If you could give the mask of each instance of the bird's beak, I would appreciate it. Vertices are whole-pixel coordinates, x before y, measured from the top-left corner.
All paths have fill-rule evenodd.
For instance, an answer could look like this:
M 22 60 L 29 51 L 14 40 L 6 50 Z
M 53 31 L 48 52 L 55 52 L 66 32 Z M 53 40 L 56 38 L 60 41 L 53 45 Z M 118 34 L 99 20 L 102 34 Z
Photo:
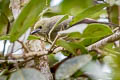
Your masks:
M 36 29 L 32 31 L 31 34 L 34 34 L 39 32 L 40 30 L 41 29 Z

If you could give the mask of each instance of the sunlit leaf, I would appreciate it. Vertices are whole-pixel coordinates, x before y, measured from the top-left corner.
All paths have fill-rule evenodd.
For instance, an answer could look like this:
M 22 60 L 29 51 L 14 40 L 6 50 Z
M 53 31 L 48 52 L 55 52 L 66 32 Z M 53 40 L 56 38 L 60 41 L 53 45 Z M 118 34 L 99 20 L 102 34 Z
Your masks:
M 106 36 L 110 35 L 111 33 L 112 35 L 112 32 L 110 28 L 106 25 L 102 24 L 89 24 L 87 28 L 84 29 L 86 30 L 84 30 L 82 35 L 81 33 L 81 38 L 82 38 L 84 39 L 80 41 L 80 45 L 81 44 L 85 46 L 90 46 L 88 45 L 92 44 Z
M 44 74 L 40 73 L 38 70 L 30 68 L 27 68 L 19 70 L 18 71 L 11 74 L 10 80 L 46 80 L 46 76 L 45 78 Z
M 99 11 L 103 9 L 103 8 L 108 6 L 108 4 L 97 4 L 97 5 L 90 7 L 81 12 L 76 15 L 78 16 L 75 16 L 75 17 L 70 24 L 70 25 L 75 24 L 75 23 L 80 21 L 84 19 L 85 18 L 92 16 L 94 15 L 92 14 L 95 14 Z
M 81 38 L 81 33 L 77 32 L 73 32 L 73 33 L 68 34 L 68 37 L 75 39 L 76 38 Z
M 109 27 L 109 26 L 102 24 L 89 24 L 88 26 L 84 31 L 82 35 L 82 37 L 86 38 L 90 38 L 95 37 L 93 38 L 98 37 L 102 37 L 112 34 L 112 31 Z
M 107 12 L 106 9 L 103 9 L 99 11 L 87 18 L 89 18 L 97 20 L 102 18 L 101 15 L 107 16 Z
M 92 58 L 90 55 L 80 55 L 82 56 L 77 56 L 66 61 L 62 64 L 60 65 L 56 72 L 55 76 L 57 80 L 60 80 L 68 78 L 78 70 L 88 63 Z
M 12 27 L 12 29 L 10 33 L 11 37 L 10 35 L 10 41 L 12 41 L 12 42 L 16 40 L 30 27 L 35 23 L 37 17 L 39 16 L 40 12 L 42 12 L 46 5 L 46 1 L 44 0 L 31 0 L 24 8 L 21 12 L 17 19 L 14 23 Z

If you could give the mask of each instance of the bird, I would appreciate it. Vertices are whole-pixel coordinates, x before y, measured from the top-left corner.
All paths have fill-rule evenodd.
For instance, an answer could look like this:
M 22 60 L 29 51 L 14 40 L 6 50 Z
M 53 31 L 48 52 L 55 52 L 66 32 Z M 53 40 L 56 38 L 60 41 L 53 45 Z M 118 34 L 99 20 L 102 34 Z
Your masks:
M 50 18 L 44 18 L 37 21 L 34 26 L 34 30 L 30 33 L 32 34 L 35 34 L 36 33 L 41 36 L 46 37 L 48 37 L 48 34 L 53 26 L 65 15 L 57 15 L 59 16 L 54 16 Z M 67 24 L 68 26 L 69 24 L 72 20 L 73 17 L 71 16 L 69 16 L 68 19 L 67 19 L 63 21 L 59 24 L 58 25 L 52 32 L 50 38 L 51 36 L 51 40 L 54 40 L 55 36 L 56 38 L 57 32 L 58 32 L 62 29 L 60 28 L 65 29 L 67 28 Z

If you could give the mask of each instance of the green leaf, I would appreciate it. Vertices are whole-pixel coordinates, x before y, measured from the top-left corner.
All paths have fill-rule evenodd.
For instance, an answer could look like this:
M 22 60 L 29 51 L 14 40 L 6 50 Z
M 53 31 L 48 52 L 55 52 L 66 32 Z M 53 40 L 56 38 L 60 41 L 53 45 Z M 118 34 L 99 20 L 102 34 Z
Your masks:
M 78 78 L 78 77 L 82 75 L 84 73 L 80 70 L 79 70 L 73 74 L 72 77 Z
M 14 23 L 12 27 L 12 29 L 10 33 L 10 41 L 13 42 L 19 38 L 26 30 L 34 24 L 37 18 L 41 12 L 42 12 L 46 5 L 46 1 L 44 0 L 31 0 L 23 9 L 19 15 L 17 19 Z
M 89 24 L 87 28 L 83 31 L 83 34 L 81 34 L 81 38 L 83 38 L 83 40 L 81 40 L 79 44 L 86 46 L 88 46 L 103 38 L 104 37 L 109 35 L 113 33 L 112 32 L 110 28 L 109 27 L 109 26 L 102 24 Z
M 88 52 L 83 45 L 82 45 L 78 43 L 71 42 L 67 42 L 63 40 L 58 40 L 57 43 L 57 45 L 64 47 L 64 48 L 75 55 L 77 50 L 80 49 L 81 53 L 84 53 L 82 54 L 87 53 L 88 53 Z
M 79 42 L 79 44 L 80 44 L 86 47 L 92 44 L 101 39 L 100 37 L 93 37 L 91 38 L 86 38 Z
M 104 37 L 109 35 L 112 34 L 112 31 L 109 27 L 109 26 L 102 24 L 98 24 L 94 23 L 96 24 L 89 24 L 88 26 L 84 31 L 82 35 L 83 38 L 91 38 L 100 37 Z
M 89 17 L 87 18 L 89 18 L 97 20 L 101 19 L 101 15 L 103 15 L 107 16 L 107 12 L 106 9 L 103 9 L 99 11 Z
M 20 70 L 19 70 L 11 74 L 10 80 L 46 80 L 46 76 L 45 78 L 44 74 L 40 73 L 38 70 L 30 68 L 25 68 Z
M 115 50 L 113 49 L 105 48 L 104 50 L 108 53 L 107 56 L 104 57 L 104 61 L 108 64 L 109 64 L 110 67 L 112 72 L 111 71 L 112 79 L 113 80 L 120 80 L 120 75 L 119 77 L 120 73 L 120 62 L 119 57 L 120 59 L 120 53 L 118 49 L 118 52 L 115 48 Z
M 0 40 L 9 40 L 10 38 L 10 36 L 8 35 L 3 35 L 5 36 L 0 36 Z
M 90 60 L 91 62 L 92 57 L 89 55 L 80 55 L 82 56 L 77 56 L 67 60 L 62 64 L 60 65 L 56 72 L 55 76 L 57 80 L 60 80 L 68 78 L 72 75 L 78 70 L 88 63 Z
M 113 5 L 115 6 L 112 6 L 108 9 L 110 10 L 109 17 L 111 22 L 115 24 L 119 24 L 119 18 L 118 20 L 119 14 L 118 15 L 119 11 L 117 10 L 119 10 L 117 5 Z
M 28 40 L 36 40 L 40 39 L 40 37 L 33 35 L 29 35 Z
M 114 44 L 115 46 L 114 42 L 112 43 L 108 43 L 108 44 L 104 46 L 104 48 L 113 49 Z
M 88 53 L 88 52 L 84 46 L 76 42 L 77 43 L 73 42 L 70 42 L 68 43 L 74 51 L 75 54 L 78 49 L 80 50 L 80 53 L 84 54 Z
M 71 53 L 75 53 L 74 50 L 66 41 L 62 40 L 58 40 L 56 44 L 63 47 L 67 50 L 71 52 Z
M 58 62 L 58 58 L 57 60 L 54 54 L 50 54 L 49 56 L 48 54 L 48 62 L 50 67 L 54 66 L 54 64 Z
M 73 32 L 69 34 L 68 33 L 68 37 L 75 39 L 73 38 L 81 38 L 81 33 L 77 32 Z
M 70 25 L 75 24 L 75 23 L 80 21 L 84 19 L 85 18 L 92 16 L 94 14 L 95 14 L 103 9 L 103 8 L 108 6 L 108 4 L 97 4 L 97 5 L 90 7 L 79 13 L 78 13 L 72 21 L 71 23 L 70 21 Z
M 10 1 L 11 0 L 1 0 L 0 3 L 0 11 L 2 11 L 5 15 L 6 16 L 10 19 L 8 20 L 12 20 L 13 16 L 12 18 L 12 12 L 9 7 Z
M 7 28 L 8 23 L 8 19 L 3 12 L 0 11 L 0 34 L 4 32 L 3 30 L 6 26 Z

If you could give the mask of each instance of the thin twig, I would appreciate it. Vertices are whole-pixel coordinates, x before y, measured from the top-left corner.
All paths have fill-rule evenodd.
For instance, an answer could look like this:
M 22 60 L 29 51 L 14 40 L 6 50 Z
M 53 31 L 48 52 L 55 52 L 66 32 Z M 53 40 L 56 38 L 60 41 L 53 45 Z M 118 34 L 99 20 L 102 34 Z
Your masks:
M 105 24 L 109 26 L 111 26 L 120 27 L 119 25 L 109 22 L 102 22 L 91 19 L 87 18 L 88 19 L 85 19 L 72 25 L 72 26 L 83 23 L 90 24 L 94 23 Z
M 23 42 L 18 40 L 19 44 L 20 42 L 26 53 L 30 52 L 29 51 L 29 50 Z
M 56 53 L 62 50 L 64 50 L 64 48 L 62 47 L 58 47 L 54 49 L 53 53 Z
M 48 34 L 48 37 L 51 41 L 51 34 L 55 28 L 57 24 L 57 22 L 51 29 Z
M 58 33 L 57 34 L 53 42 L 52 43 L 52 44 L 48 52 L 48 53 L 52 51 L 52 49 L 55 45 L 56 42 L 60 36 Z M 61 31 L 63 27 L 61 27 L 60 31 Z M 54 51 L 54 50 L 53 49 L 53 51 Z
M 57 35 L 54 40 L 49 50 L 50 51 L 51 51 L 56 42 L 59 37 L 59 35 Z

